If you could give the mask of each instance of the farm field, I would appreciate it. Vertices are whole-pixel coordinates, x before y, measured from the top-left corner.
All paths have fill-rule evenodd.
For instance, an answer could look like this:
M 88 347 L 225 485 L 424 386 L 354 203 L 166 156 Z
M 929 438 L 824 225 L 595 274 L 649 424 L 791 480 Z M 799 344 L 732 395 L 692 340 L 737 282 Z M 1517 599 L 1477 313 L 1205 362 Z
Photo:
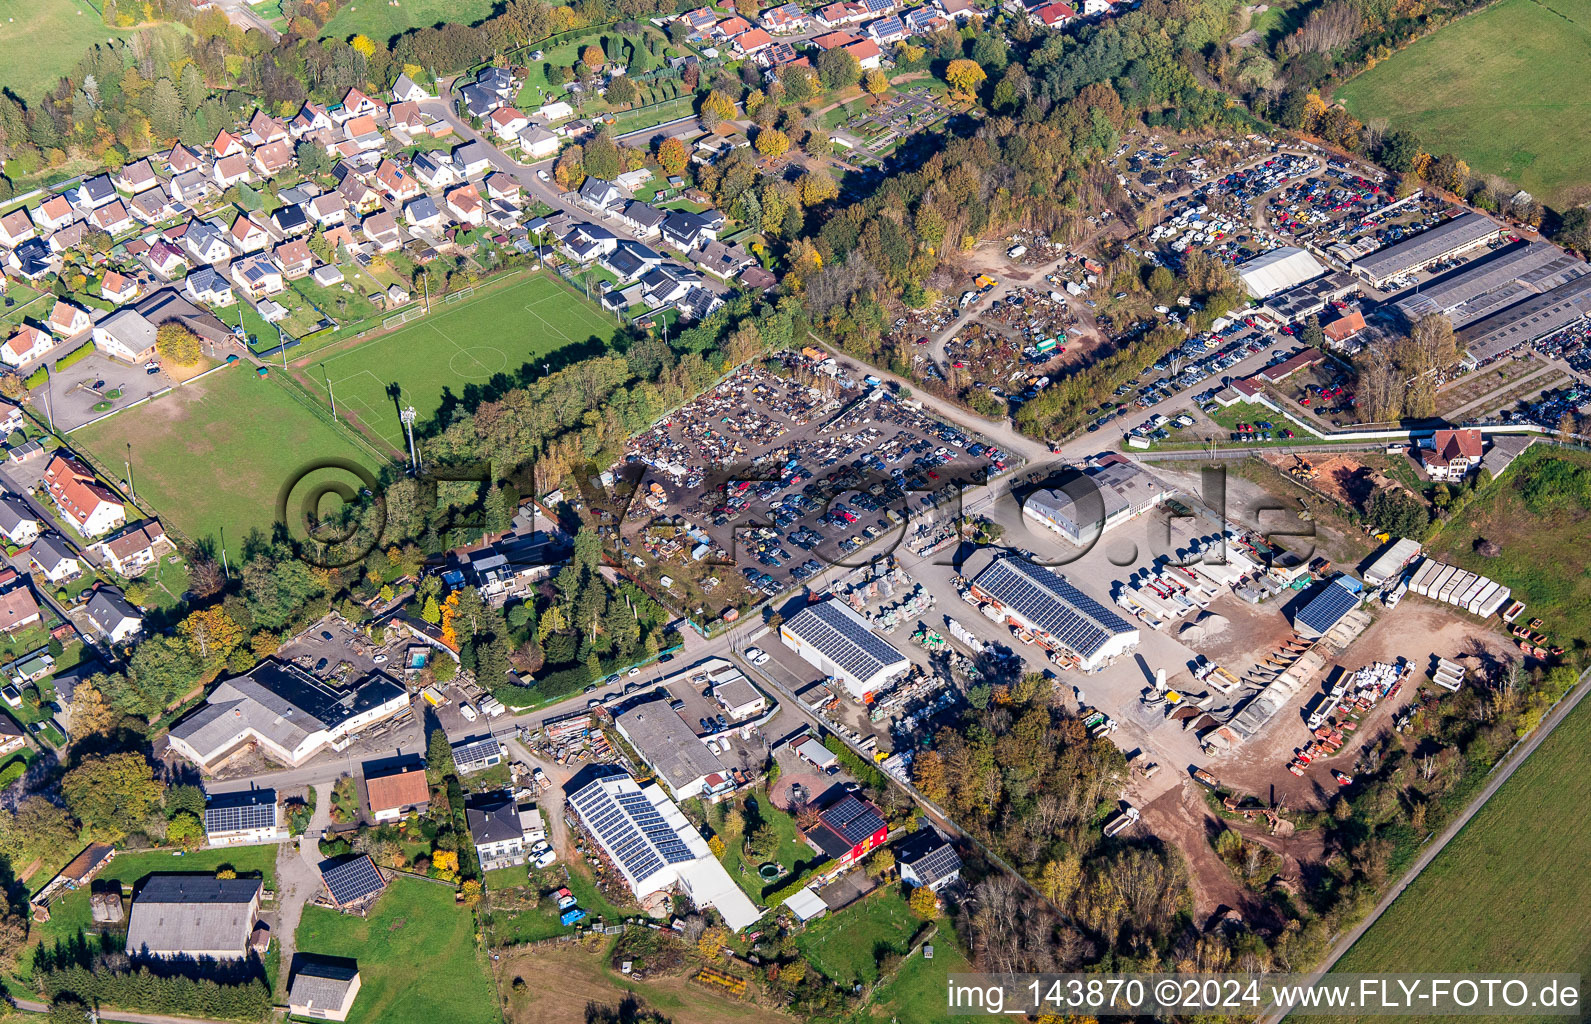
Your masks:
M 1539 466 L 1556 460 L 1591 476 L 1591 455 L 1537 443 L 1520 456 L 1501 479 L 1492 484 L 1435 534 L 1426 547 L 1431 554 L 1511 587 L 1515 599 L 1527 602 L 1521 624 L 1537 617 L 1544 619 L 1543 631 L 1566 648 L 1591 639 L 1591 577 L 1584 572 L 1562 572 L 1564 552 L 1580 550 L 1591 541 L 1591 510 L 1568 496 L 1537 513 L 1525 501 L 1529 482 Z M 1475 544 L 1482 539 L 1498 543 L 1502 553 L 1489 558 L 1476 553 Z
M 474 24 L 491 15 L 498 5 L 494 0 L 405 0 L 396 7 L 382 0 L 355 0 L 342 8 L 322 29 L 321 38 L 349 39 L 357 33 L 384 42 L 408 30 L 448 22 Z
M 582 301 L 548 273 L 517 276 L 505 284 L 488 286 L 454 304 L 433 303 L 431 313 L 386 335 L 323 351 L 294 365 L 301 381 L 324 400 L 328 378 L 339 413 L 396 453 L 406 449 L 397 404 L 388 389 L 394 384 L 402 388 L 402 404 L 416 407 L 420 424 L 428 423 L 449 395 L 455 398 L 500 376 L 509 382 L 540 376 L 545 358 L 569 346 L 588 345 L 593 351 L 607 344 L 617 326 L 595 306 Z
M 676 974 L 649 977 L 643 980 L 623 976 L 608 963 L 606 954 L 585 944 L 571 943 L 546 946 L 524 946 L 505 950 L 496 968 L 504 1006 L 504 1019 L 511 1024 L 589 1024 L 589 1007 L 596 1005 L 610 1010 L 629 997 L 678 1024 L 762 1024 L 795 1020 L 784 1013 L 730 996 Z M 528 982 L 522 991 L 513 990 L 513 980 L 517 976 Z
M 1416 131 L 1427 149 L 1437 153 L 1452 151 L 1478 173 L 1497 174 L 1559 209 L 1591 198 L 1591 177 L 1585 170 L 1591 151 L 1591 102 L 1584 90 L 1565 86 L 1591 79 L 1591 0 L 1505 0 L 1493 7 L 1462 19 L 1415 43 L 1336 89 L 1335 95 L 1359 120 L 1388 117 L 1392 128 Z
M 295 938 L 298 953 L 356 959 L 363 983 L 348 1019 L 349 1024 L 432 1024 L 441 1020 L 454 1024 L 489 1024 L 500 1019 L 487 965 L 475 942 L 473 913 L 455 902 L 453 887 L 399 876 L 379 898 L 368 917 L 361 918 L 313 906 L 306 907 Z M 416 978 L 416 966 L 424 964 L 424 978 Z
M 1591 809 L 1591 778 L 1582 768 L 1583 751 L 1591 738 L 1591 704 L 1582 703 L 1512 776 L 1479 813 L 1333 968 L 1335 972 L 1427 972 L 1484 970 L 1498 972 L 1586 972 L 1591 969 L 1591 931 L 1583 925 L 1591 911 L 1591 861 L 1583 841 L 1583 818 Z
M 257 378 L 251 364 L 239 363 L 73 433 L 71 439 L 107 467 L 121 467 L 130 441 L 134 479 L 140 500 L 190 539 L 218 538 L 224 528 L 235 544 L 253 529 L 271 531 L 278 492 L 308 461 L 330 457 L 350 458 L 374 472 L 380 462 L 294 397 L 279 380 Z M 326 476 L 343 479 L 333 471 Z
M 9 56 L 0 83 L 25 100 L 36 100 L 79 61 L 90 46 L 116 38 L 127 38 L 132 32 L 107 26 L 98 13 L 97 6 L 72 0 L 0 0 L 0 40 Z

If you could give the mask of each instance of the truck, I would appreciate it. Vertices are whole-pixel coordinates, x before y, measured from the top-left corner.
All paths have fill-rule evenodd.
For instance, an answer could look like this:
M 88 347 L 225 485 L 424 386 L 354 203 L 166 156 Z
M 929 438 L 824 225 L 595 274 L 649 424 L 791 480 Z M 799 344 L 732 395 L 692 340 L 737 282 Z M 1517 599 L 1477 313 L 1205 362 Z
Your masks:
M 1014 260 L 1020 258 L 1025 255 L 1028 250 L 1025 245 L 1019 244 L 1013 246 L 1007 250 L 1007 257 Z
M 1110 821 L 1104 826 L 1103 833 L 1106 838 L 1114 837 L 1138 822 L 1140 818 L 1140 813 L 1135 807 L 1128 805 L 1124 811 Z
M 1217 778 L 1203 768 L 1195 767 L 1192 772 L 1193 778 L 1200 783 L 1213 790 L 1217 790 L 1221 787 Z

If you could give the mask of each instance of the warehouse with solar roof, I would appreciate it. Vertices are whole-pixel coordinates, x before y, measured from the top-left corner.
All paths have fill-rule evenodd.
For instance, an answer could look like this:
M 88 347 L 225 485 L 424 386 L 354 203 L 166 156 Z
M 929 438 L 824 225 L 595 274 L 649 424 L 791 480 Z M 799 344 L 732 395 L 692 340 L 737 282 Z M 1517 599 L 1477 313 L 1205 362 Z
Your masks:
M 780 626 L 780 637 L 784 644 L 820 671 L 838 680 L 853 698 L 864 701 L 910 670 L 910 661 L 889 643 L 873 633 L 868 622 L 842 601 L 830 599 L 806 608 Z

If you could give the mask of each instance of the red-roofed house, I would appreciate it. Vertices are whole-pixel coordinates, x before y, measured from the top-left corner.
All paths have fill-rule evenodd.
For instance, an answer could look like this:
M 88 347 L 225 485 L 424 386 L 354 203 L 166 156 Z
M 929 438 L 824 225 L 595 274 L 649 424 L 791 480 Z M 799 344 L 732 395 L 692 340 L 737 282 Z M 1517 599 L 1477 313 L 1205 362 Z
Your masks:
M 245 154 L 246 150 L 241 140 L 229 130 L 222 130 L 212 144 L 212 151 L 217 159 Z
M 1303 349 L 1284 361 L 1264 368 L 1254 375 L 1271 383 L 1279 383 L 1298 371 L 1321 362 L 1326 358 L 1320 350 L 1311 347 Z
M 738 16 L 732 16 L 717 23 L 713 31 L 718 38 L 727 41 L 747 31 L 751 26 L 745 19 Z
M 262 176 L 269 177 L 281 172 L 291 166 L 294 160 L 294 150 L 286 140 L 277 140 L 261 146 L 253 152 L 253 163 L 255 168 Z
M 1479 429 L 1445 429 L 1436 431 L 1431 440 L 1431 448 L 1421 448 L 1422 461 L 1431 480 L 1448 481 L 1461 481 L 1480 464 L 1483 453 L 1483 440 Z
M 879 68 L 881 64 L 882 52 L 880 48 L 872 39 L 861 39 L 844 47 L 857 59 L 860 66 L 863 70 Z
M 385 159 L 378 168 L 375 177 L 376 186 L 396 202 L 405 203 L 419 196 L 423 190 L 418 180 L 406 169 L 390 159 Z
M 1050 3 L 1031 11 L 1031 18 L 1048 27 L 1054 28 L 1066 25 L 1076 17 L 1076 11 L 1068 5 L 1061 3 Z
M 526 128 L 530 125 L 530 119 L 512 106 L 505 106 L 495 109 L 489 116 L 488 120 L 493 133 L 503 140 L 512 141 Z
M 103 298 L 116 303 L 125 303 L 130 301 L 138 295 L 138 282 L 132 277 L 113 271 L 107 271 L 100 283 L 100 293 Z
M 85 537 L 99 536 L 125 523 L 125 509 L 114 494 L 98 482 L 90 470 L 67 456 L 57 454 L 45 470 L 44 481 L 50 497 L 67 520 Z
M 761 28 L 753 28 L 733 38 L 733 45 L 736 51 L 743 56 L 751 56 L 771 45 L 773 41 L 770 35 Z
M 47 200 L 35 211 L 34 218 L 40 228 L 53 232 L 71 223 L 75 218 L 75 213 L 69 201 L 63 196 L 58 195 Z
M 1322 331 L 1327 340 L 1335 344 L 1341 344 L 1365 329 L 1366 323 L 1362 313 L 1355 311 L 1345 316 L 1340 318 L 1325 326 Z
M 62 338 L 69 338 L 88 330 L 92 325 L 92 318 L 88 312 L 64 300 L 58 299 L 51 311 L 47 323 L 51 330 Z
M 304 239 L 292 239 L 277 246 L 273 252 L 273 256 L 280 267 L 285 278 L 292 280 L 307 276 L 315 265 L 315 258 Z
M 35 236 L 35 227 L 25 208 L 20 208 L 0 218 L 0 242 L 9 247 L 14 247 Z
M 446 204 L 450 212 L 462 223 L 472 226 L 479 226 L 484 223 L 485 209 L 480 194 L 473 184 L 467 183 L 447 193 Z
M 245 214 L 240 214 L 234 222 L 229 233 L 229 241 L 242 253 L 249 253 L 263 250 L 269 241 L 269 233 Z
M 345 122 L 357 117 L 378 115 L 386 109 L 385 105 L 373 99 L 356 88 L 352 88 L 344 95 L 342 107 L 332 116 L 340 122 Z
M 847 46 L 861 38 L 849 32 L 837 31 L 815 37 L 810 42 L 820 50 L 827 50 L 838 47 Z
M 49 333 L 29 324 L 23 324 L 0 347 L 0 361 L 12 366 L 20 366 L 44 355 L 55 346 L 55 338 Z

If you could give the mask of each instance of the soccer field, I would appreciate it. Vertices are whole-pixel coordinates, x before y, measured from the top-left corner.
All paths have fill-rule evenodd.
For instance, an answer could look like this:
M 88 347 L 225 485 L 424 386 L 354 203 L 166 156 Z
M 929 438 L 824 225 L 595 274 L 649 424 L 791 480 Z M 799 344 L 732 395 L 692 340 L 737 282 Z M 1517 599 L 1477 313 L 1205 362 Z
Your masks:
M 294 365 L 301 379 L 325 402 L 328 381 L 339 413 L 399 453 L 406 447 L 398 409 L 412 404 L 422 425 L 431 419 L 447 397 L 463 398 L 471 388 L 488 385 L 509 386 L 541 376 L 550 356 L 566 349 L 562 357 L 588 354 L 606 346 L 618 328 L 616 322 L 548 273 L 533 273 L 490 287 L 452 304 L 433 302 L 431 313 L 384 336 L 319 354 Z
M 1495 6 L 1460 19 L 1381 62 L 1338 88 L 1334 94 L 1358 119 L 1388 118 L 1392 128 L 1414 130 L 1429 153 L 1454 152 L 1480 174 L 1497 174 L 1560 209 L 1591 197 L 1591 99 L 1583 85 L 1591 79 L 1591 0 L 1503 0 Z

